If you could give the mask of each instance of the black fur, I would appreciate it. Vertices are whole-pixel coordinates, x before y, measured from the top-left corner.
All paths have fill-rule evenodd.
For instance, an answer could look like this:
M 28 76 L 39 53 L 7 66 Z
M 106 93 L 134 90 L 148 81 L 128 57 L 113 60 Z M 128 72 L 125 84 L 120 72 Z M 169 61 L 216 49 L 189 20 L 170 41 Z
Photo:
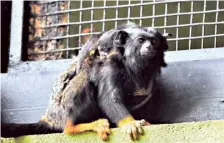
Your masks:
M 90 122 L 102 117 L 107 117 L 112 123 L 117 124 L 122 119 L 128 116 L 131 116 L 130 112 L 129 103 L 133 97 L 133 93 L 139 88 L 146 88 L 151 80 L 157 75 L 160 70 L 166 44 L 166 40 L 157 30 L 148 32 L 141 28 L 134 28 L 124 30 L 128 33 L 120 32 L 115 36 L 114 43 L 115 53 L 106 58 L 103 62 L 96 57 L 92 59 L 91 65 L 86 67 L 80 71 L 80 73 L 73 77 L 73 78 L 65 88 L 63 92 L 60 96 L 52 98 L 47 111 L 45 115 L 52 125 L 48 124 L 44 125 L 40 122 L 39 123 L 26 125 L 29 128 L 24 128 L 25 131 L 15 134 L 18 136 L 28 134 L 42 134 L 56 131 L 62 132 L 64 128 L 67 119 L 72 119 L 74 124 Z M 2 135 L 9 136 L 15 136 L 13 131 L 9 133 L 6 128 L 10 128 L 10 126 L 3 126 Z M 143 48 L 144 43 L 149 43 L 147 47 Z M 155 40 L 157 44 L 152 44 L 153 40 Z M 125 38 L 123 39 L 122 35 L 124 35 L 127 34 Z M 18 127 L 13 130 L 18 132 Z M 124 52 L 115 52 L 120 50 Z M 144 42 L 140 41 L 144 38 Z M 20 125 L 20 128 L 25 126 Z M 85 79 L 84 81 L 78 79 Z M 76 86 L 84 84 L 82 86 Z M 41 127 L 41 131 L 38 127 Z
M 117 123 L 123 118 L 131 115 L 127 106 L 129 101 L 131 101 L 133 94 L 137 88 L 147 87 L 151 79 L 152 79 L 157 75 L 160 70 L 163 60 L 164 48 L 166 44 L 166 40 L 157 30 L 151 31 L 147 31 L 147 32 L 140 28 L 134 28 L 126 31 L 130 34 L 130 38 L 128 39 L 124 48 L 125 52 L 123 57 L 115 58 L 116 60 L 112 59 L 108 59 L 105 65 L 101 69 L 99 77 L 98 86 L 98 102 L 105 115 L 110 119 L 112 123 Z M 141 51 L 145 42 L 148 42 L 151 44 L 146 48 L 146 53 L 142 53 Z M 146 41 L 141 43 L 140 44 L 139 39 L 140 37 Z M 156 43 L 154 46 L 152 43 L 155 39 Z
M 45 134 L 49 133 L 62 132 L 65 127 L 67 119 L 71 119 L 74 125 L 81 123 L 86 123 L 94 121 L 102 117 L 102 112 L 98 105 L 97 100 L 97 84 L 96 84 L 98 72 L 100 71 L 101 66 L 103 66 L 104 61 L 99 59 L 99 53 L 97 48 L 94 54 L 90 56 L 86 57 L 82 64 L 83 68 L 81 70 L 79 74 L 73 73 L 67 77 L 71 80 L 62 88 L 64 88 L 62 92 L 51 97 L 50 102 L 44 117 L 48 121 L 46 122 L 40 121 L 36 123 L 28 124 L 2 124 L 2 137 L 15 137 L 30 134 Z M 127 34 L 123 31 L 119 31 L 115 37 L 116 41 L 113 43 L 116 43 L 115 48 L 114 46 L 115 54 L 121 55 L 120 51 L 123 51 L 122 47 L 125 42 Z
M 55 133 L 59 133 L 63 131 L 60 129 L 55 129 L 47 124 L 43 122 L 36 122 L 38 123 L 24 124 L 16 124 L 10 123 L 12 124 L 6 124 L 2 123 L 1 126 L 1 136 L 4 137 L 17 137 L 22 135 L 33 134 L 44 134 Z
M 80 73 L 79 72 L 82 67 L 81 65 L 84 60 L 88 55 L 89 51 L 93 50 L 98 49 L 99 52 L 101 57 L 105 57 L 113 48 L 113 41 L 114 39 L 117 35 L 119 31 L 128 28 L 132 28 L 137 27 L 137 25 L 133 23 L 128 23 L 130 24 L 124 24 L 120 25 L 116 28 L 106 32 L 103 32 L 97 35 L 92 36 L 84 45 L 80 51 L 78 57 L 76 69 L 76 73 Z

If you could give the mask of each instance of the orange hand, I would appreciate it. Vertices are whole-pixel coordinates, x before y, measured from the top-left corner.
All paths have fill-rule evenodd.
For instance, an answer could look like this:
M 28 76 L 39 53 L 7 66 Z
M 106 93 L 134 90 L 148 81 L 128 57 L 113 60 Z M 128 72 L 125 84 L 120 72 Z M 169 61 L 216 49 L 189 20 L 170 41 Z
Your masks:
M 111 132 L 109 128 L 109 124 L 108 120 L 104 119 L 99 119 L 99 120 L 89 123 L 80 124 L 76 125 L 72 125 L 74 124 L 69 120 L 67 122 L 66 126 L 64 130 L 64 133 L 69 135 L 74 134 L 81 133 L 87 131 L 93 131 L 97 132 L 99 137 L 100 137 L 100 139 L 104 140 L 108 140 L 109 136 L 109 135 Z
M 147 123 L 146 122 L 145 120 L 134 120 L 134 118 L 130 116 L 129 116 L 125 118 L 120 121 L 119 120 L 118 127 L 119 127 L 124 131 L 129 134 L 132 140 L 137 140 L 139 136 L 139 135 L 143 135 L 144 133 L 144 131 L 142 127 L 143 126 Z

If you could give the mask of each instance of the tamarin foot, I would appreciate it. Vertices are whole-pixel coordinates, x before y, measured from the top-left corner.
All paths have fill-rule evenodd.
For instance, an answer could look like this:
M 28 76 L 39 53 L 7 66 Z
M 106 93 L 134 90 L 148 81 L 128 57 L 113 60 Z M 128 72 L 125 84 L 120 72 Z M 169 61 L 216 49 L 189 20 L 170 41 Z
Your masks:
M 131 117 L 128 117 L 124 119 L 119 122 L 119 126 L 122 130 L 123 131 L 127 133 L 128 135 L 129 133 L 130 138 L 133 140 L 138 140 L 140 135 L 143 135 L 144 134 L 144 130 L 143 130 L 142 126 L 146 125 L 146 121 L 144 119 L 140 120 L 135 120 Z
M 72 135 L 79 133 L 81 133 L 87 131 L 92 131 L 97 132 L 98 135 L 100 139 L 104 140 L 105 141 L 109 139 L 109 135 L 111 132 L 109 127 L 109 123 L 107 119 L 100 119 L 98 120 L 90 123 L 86 123 L 74 125 L 73 124 L 70 120 L 68 120 L 65 128 L 64 131 L 65 134 Z

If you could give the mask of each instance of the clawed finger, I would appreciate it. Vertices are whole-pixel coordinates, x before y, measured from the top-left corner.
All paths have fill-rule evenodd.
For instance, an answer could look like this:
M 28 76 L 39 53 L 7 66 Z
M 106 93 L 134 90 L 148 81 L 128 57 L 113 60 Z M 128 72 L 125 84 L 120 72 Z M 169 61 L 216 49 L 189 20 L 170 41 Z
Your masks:
M 109 138 L 109 134 L 110 136 L 111 131 L 109 127 L 110 126 L 108 121 L 106 119 L 102 119 L 95 122 L 95 129 L 94 129 L 98 134 L 98 135 L 100 138 L 101 139 L 104 141 L 108 140 Z
M 127 128 L 126 132 L 130 135 L 128 136 L 132 136 L 131 128 L 130 124 Z
M 108 140 L 108 136 L 106 132 L 100 132 L 102 133 L 98 133 L 101 140 L 102 139 L 104 141 Z
M 123 127 L 122 130 L 124 129 L 127 134 L 129 135 L 132 140 L 138 140 L 140 135 L 143 135 L 144 133 L 143 127 L 146 123 L 147 122 L 143 119 L 144 120 L 139 120 L 131 122 Z
M 135 126 L 132 126 L 131 128 L 132 132 L 132 136 L 134 140 L 136 140 L 138 136 L 138 134 L 137 130 Z
M 111 134 L 111 130 L 107 127 L 105 127 L 104 130 L 108 135 Z
M 143 130 L 142 126 L 141 126 L 137 128 L 139 134 L 142 135 L 144 134 L 144 130 Z
M 139 122 L 136 123 L 136 126 L 139 134 L 143 135 L 144 133 L 142 126 L 143 123 L 142 124 L 140 120 Z M 141 121 L 143 122 L 145 121 Z

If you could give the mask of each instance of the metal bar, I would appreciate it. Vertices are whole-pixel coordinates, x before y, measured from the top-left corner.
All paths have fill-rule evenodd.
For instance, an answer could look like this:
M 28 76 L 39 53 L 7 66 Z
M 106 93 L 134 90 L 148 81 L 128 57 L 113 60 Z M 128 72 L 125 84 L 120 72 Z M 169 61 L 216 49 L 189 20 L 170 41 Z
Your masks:
M 103 17 L 102 21 L 103 19 L 102 24 L 102 31 L 105 31 L 105 23 L 106 13 L 105 9 L 106 5 L 106 0 L 104 0 L 104 6 L 103 13 Z
M 66 51 L 79 50 L 82 48 L 80 47 L 72 47 L 74 48 L 64 49 L 56 49 L 56 50 L 41 52 L 43 51 L 36 53 L 30 53 L 31 55 L 36 54 L 36 55 L 41 54 L 53 53 Z
M 48 26 L 48 28 L 51 28 L 51 25 L 48 25 L 47 22 L 48 21 L 47 18 L 48 16 L 47 15 L 44 17 L 42 18 L 45 18 L 44 26 L 42 26 L 43 29 L 45 25 L 46 26 Z M 48 11 L 48 2 L 45 2 L 44 5 L 45 5 L 44 10 L 45 12 L 43 13 L 47 13 Z M 55 23 L 55 25 L 56 25 L 56 24 Z
M 21 61 L 22 49 L 22 37 L 23 19 L 23 10 L 24 2 L 22 1 L 12 1 L 12 5 L 11 22 L 10 39 L 9 60 L 9 64 L 11 65 L 17 63 Z M 3 34 L 2 36 L 4 36 Z
M 131 4 L 131 0 L 129 0 L 128 3 L 129 6 L 128 9 L 127 22 L 131 21 L 130 20 L 130 15 L 131 9 L 130 8 Z
M 119 11 L 117 7 L 116 10 L 116 16 L 115 14 L 117 20 L 118 17 L 118 13 Z M 115 29 L 117 27 L 118 23 L 118 21 L 115 21 Z M 119 4 L 119 0 L 116 0 L 116 6 L 120 5 Z
M 152 22 L 152 27 L 154 27 L 155 20 L 154 16 L 155 18 L 155 4 L 153 4 L 152 11 L 152 17 L 153 15 Z M 152 1 L 155 2 L 155 0 Z
M 56 11 L 59 11 L 59 1 L 55 1 L 56 5 Z M 57 21 L 57 23 L 61 23 L 59 21 L 59 15 L 56 15 Z M 54 28 L 57 30 L 56 34 L 57 33 L 56 35 L 58 35 L 58 31 L 58 27 Z M 56 47 L 57 46 L 54 46 L 54 51 Z M 53 22 L 53 24 L 54 24 L 54 23 Z
M 146 2 L 142 4 L 141 3 L 128 5 L 111 6 L 99 7 L 94 7 L 93 10 L 97 10 L 108 9 L 123 8 L 130 7 L 138 6 L 142 6 L 156 4 L 171 3 L 173 3 L 180 2 L 181 1 L 176 0 L 170 0 L 168 1 L 158 1 L 150 2 Z M 91 6 L 90 8 L 88 7 L 89 8 L 84 8 L 76 9 L 66 10 L 54 13 L 47 13 L 41 16 L 51 15 L 62 14 L 62 13 L 75 12 L 83 11 L 92 10 Z M 181 0 L 182 3 L 183 2 L 189 2 L 189 0 Z
M 190 28 L 189 31 L 189 37 L 193 36 L 192 35 L 192 26 L 188 27 Z M 194 3 L 192 0 L 191 2 L 191 12 L 193 12 L 194 7 Z M 193 14 L 191 14 L 190 19 L 190 24 L 192 24 L 193 20 Z M 191 48 L 191 39 L 189 39 L 189 51 Z
M 206 35 L 202 36 L 188 37 L 184 37 L 178 38 L 168 39 L 168 41 L 182 40 L 194 39 L 207 38 L 213 37 L 218 36 L 216 37 L 223 36 L 224 36 L 224 34 L 218 34 L 216 35 Z
M 166 2 L 165 7 L 165 15 L 167 15 L 168 11 L 167 7 L 168 9 L 168 4 Z M 168 26 L 167 25 L 167 16 L 165 16 L 164 19 L 164 27 Z M 164 28 L 164 33 L 166 33 L 166 28 Z
M 66 49 L 69 49 L 69 39 L 68 37 L 66 40 Z M 67 30 L 66 28 L 67 37 L 69 35 L 69 31 L 70 27 L 71 26 L 67 25 Z M 69 24 L 70 20 L 70 13 L 68 13 L 67 16 L 67 21 Z M 66 52 L 66 58 L 70 57 L 69 56 L 69 50 Z M 68 2 L 68 9 L 70 9 L 70 1 L 66 1 Z
M 218 34 L 216 35 L 208 35 L 202 36 L 188 37 L 175 38 L 171 38 L 166 41 L 170 41 L 183 40 L 189 40 L 189 39 L 193 40 L 193 39 L 208 38 L 215 37 L 215 36 L 219 37 L 224 36 L 224 34 Z M 53 51 L 44 52 L 40 52 L 39 54 L 43 54 L 48 53 L 57 52 L 69 50 L 74 50 L 81 49 L 81 47 L 71 47 L 73 48 L 65 49 L 61 49 Z M 98 33 L 100 33 L 99 31 Z M 33 54 L 35 54 L 34 52 Z
M 93 8 L 91 11 L 91 20 L 92 22 L 94 18 L 93 17 Z M 89 29 L 91 29 L 90 31 L 92 34 L 93 30 L 93 23 L 91 23 L 91 28 Z M 94 8 L 94 0 L 92 0 L 91 7 Z
M 206 0 L 204 0 L 204 6 L 203 11 L 204 9 L 203 18 L 203 23 L 205 23 L 205 18 L 206 4 Z M 203 49 L 204 45 L 204 38 L 202 38 L 201 41 L 201 49 Z M 206 25 L 202 25 L 202 36 L 204 36 L 204 26 Z
M 210 23 L 197 23 L 189 24 L 177 25 L 179 26 L 175 25 L 164 26 L 160 26 L 156 27 L 156 26 L 153 28 L 161 29 L 165 28 L 169 28 L 184 27 L 189 26 L 204 25 L 213 25 L 216 23 L 212 22 Z M 94 32 L 90 33 L 85 33 L 77 34 L 66 36 L 60 36 L 49 38 L 49 37 L 47 38 L 43 38 L 39 40 L 44 40 L 59 39 L 68 38 L 69 36 L 69 38 L 73 37 L 84 36 L 92 34 L 92 35 L 94 34 L 98 34 L 101 32 Z M 218 22 L 215 24 L 224 24 L 224 22 Z
M 78 41 L 79 39 L 78 44 L 80 48 L 81 46 L 81 42 L 82 44 L 81 40 L 82 28 L 82 23 L 81 25 L 82 19 L 82 11 L 80 11 L 79 24 L 79 35 L 78 33 L 79 37 Z M 82 3 L 83 5 L 83 0 L 80 0 L 80 8 L 84 7 L 83 6 Z M 70 35 L 69 34 L 69 36 L 70 36 Z M 73 37 L 74 37 L 74 36 L 73 35 Z
M 215 35 L 214 40 L 214 48 L 218 47 L 217 46 L 217 39 Z M 216 14 L 215 23 L 219 22 L 218 21 L 218 18 L 219 12 L 216 12 Z M 217 0 L 216 10 L 220 9 L 219 8 L 219 0 Z M 216 36 L 217 34 L 217 24 L 215 24 L 215 30 L 214 34 L 215 33 Z
M 143 15 L 143 7 L 141 4 L 140 8 L 140 17 L 144 16 Z M 139 24 L 141 27 L 142 25 L 142 19 L 140 19 Z M 142 5 L 143 4 L 143 0 L 139 1 L 141 2 Z
M 224 24 L 224 21 L 221 21 L 216 23 L 214 22 L 202 23 L 198 23 L 186 24 L 176 25 L 162 26 L 156 26 L 154 27 L 160 29 L 163 28 L 169 28 L 182 27 L 192 26 L 201 25 L 212 25 L 217 24 L 215 25 Z
M 220 9 L 216 10 L 210 10 L 203 12 L 205 11 L 197 11 L 190 13 L 192 12 L 178 13 L 180 14 L 176 13 L 172 13 L 165 15 L 158 15 L 152 16 L 136 17 L 131 17 L 132 20 L 146 19 L 155 18 L 167 17 L 172 16 L 179 16 L 177 15 L 181 16 L 185 15 L 198 14 L 208 13 L 219 12 L 224 12 L 224 9 Z M 49 26 L 45 26 L 42 28 L 47 28 L 55 26 L 59 26 L 74 25 L 81 24 L 96 23 L 102 22 L 117 21 L 121 21 L 128 20 L 128 18 L 116 18 L 118 19 L 112 18 L 114 19 L 108 19 L 96 20 L 92 21 L 76 22 L 72 22 L 65 24 L 58 24 Z
M 176 30 L 176 37 L 179 38 L 179 27 L 177 27 Z M 179 15 L 180 12 L 180 2 L 178 2 L 178 7 L 177 12 Z M 177 39 L 176 44 L 176 52 L 178 50 L 178 46 L 179 42 Z M 177 25 L 179 25 L 179 16 L 178 14 L 177 17 Z

